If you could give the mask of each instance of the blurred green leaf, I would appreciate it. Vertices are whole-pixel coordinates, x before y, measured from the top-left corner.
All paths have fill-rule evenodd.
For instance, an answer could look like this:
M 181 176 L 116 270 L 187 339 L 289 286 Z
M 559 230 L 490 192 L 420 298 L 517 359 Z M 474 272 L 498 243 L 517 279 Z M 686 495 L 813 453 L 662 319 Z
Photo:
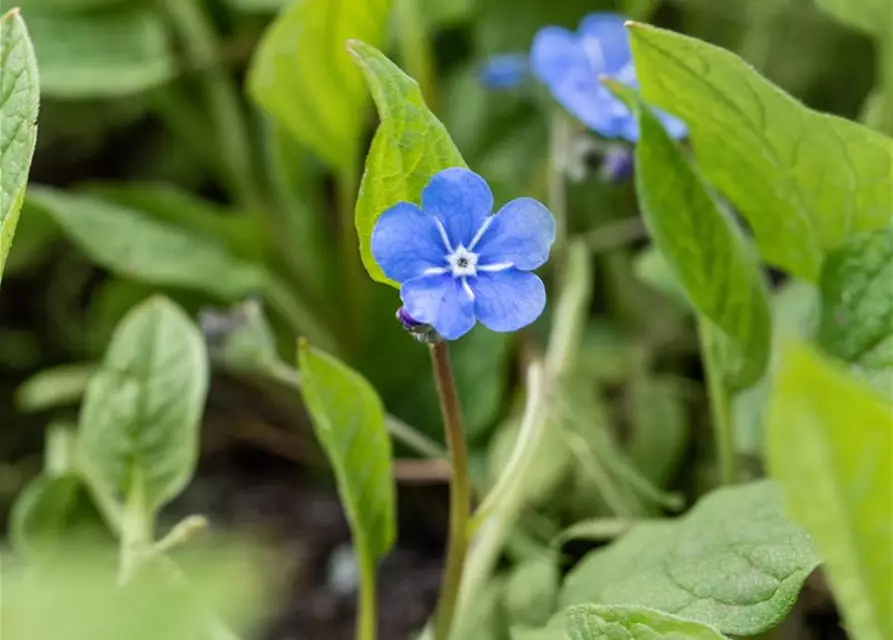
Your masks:
M 298 354 L 302 383 L 302 395 L 313 422 L 317 437 L 326 451 L 334 470 L 342 502 L 350 522 L 357 550 L 361 573 L 365 576 L 371 575 L 377 562 L 388 552 L 394 542 L 396 533 L 395 492 L 390 438 L 384 422 L 384 408 L 374 388 L 360 375 L 330 356 L 312 348 L 304 341 L 300 342 Z
M 725 640 L 725 636 L 712 627 L 696 622 L 644 607 L 608 606 L 587 605 L 568 608 L 567 612 L 569 640 L 713 640 Z
M 546 624 L 556 608 L 560 574 L 557 558 L 549 554 L 533 557 L 512 567 L 506 580 L 505 587 L 504 604 L 509 624 L 536 627 Z
M 16 389 L 16 404 L 20 411 L 27 412 L 38 412 L 63 406 L 74 405 L 79 402 L 90 379 L 95 372 L 97 367 L 92 363 L 61 365 L 45 369 L 31 376 Z
M 41 207 L 54 218 L 68 238 L 94 262 L 120 275 L 145 283 L 196 290 L 233 302 L 265 288 L 265 273 L 256 265 L 237 259 L 212 240 L 167 223 L 154 220 L 140 211 L 116 205 L 93 197 L 73 194 L 41 187 L 32 187 L 27 194 L 30 205 Z
M 893 36 L 893 4 L 887 0 L 815 0 L 817 5 L 824 11 L 843 23 L 859 29 L 865 32 L 882 38 Z
M 817 282 L 825 253 L 856 232 L 888 225 L 893 202 L 893 141 L 855 123 L 809 110 L 765 80 L 737 56 L 696 39 L 638 24 L 630 30 L 638 78 L 645 98 L 686 121 L 705 178 L 728 196 L 752 226 L 763 258 L 808 281 Z
M 32 11 L 55 12 L 88 10 L 126 3 L 133 3 L 135 0 L 17 0 L 17 5 L 21 7 L 27 16 Z
M 830 254 L 824 265 L 821 279 L 822 309 L 819 342 L 826 351 L 848 363 L 857 371 L 868 379 L 893 402 L 893 223 L 885 228 L 865 233 L 855 237 Z
M 374 225 L 379 215 L 398 202 L 419 202 L 422 190 L 434 174 L 445 168 L 466 165 L 443 125 L 426 107 L 418 85 L 383 54 L 372 46 L 358 41 L 351 41 L 349 48 L 365 75 L 378 110 L 381 123 L 375 135 L 367 158 L 356 208 L 356 222 L 363 262 L 373 280 L 396 286 L 394 282 L 387 278 L 372 256 L 370 240 Z
M 691 425 L 682 393 L 681 385 L 677 379 L 666 376 L 654 376 L 645 374 L 629 382 L 629 393 L 627 407 L 632 426 L 632 434 L 626 446 L 632 463 L 647 479 L 658 487 L 666 487 L 680 469 L 691 437 Z
M 358 157 L 367 100 L 361 75 L 351 61 L 345 48 L 349 39 L 361 39 L 378 46 L 383 42 L 391 0 L 294 0 L 277 18 L 265 34 L 255 54 L 249 74 L 249 90 L 254 100 L 282 124 L 299 140 L 311 148 L 333 168 L 351 171 Z
M 150 3 L 123 2 L 115 5 L 82 12 L 60 12 L 47 9 L 30 11 L 26 15 L 35 45 L 41 76 L 41 92 L 46 96 L 69 99 L 122 97 L 159 86 L 173 79 L 177 70 L 164 23 Z
M 749 387 L 759 379 L 766 367 L 769 356 L 771 324 L 766 286 L 757 261 L 731 217 L 715 201 L 708 186 L 668 133 L 653 111 L 641 102 L 636 94 L 621 85 L 611 86 L 637 112 L 641 135 L 635 151 L 636 187 L 645 222 L 655 245 L 666 260 L 675 280 L 683 286 L 688 298 L 699 313 L 722 331 L 729 348 L 724 350 L 723 374 L 730 387 L 738 389 Z
M 770 414 L 767 443 L 770 474 L 780 482 L 788 511 L 810 532 L 822 557 L 850 637 L 862 640 L 882 640 L 893 637 L 893 521 L 893 504 L 890 499 L 893 486 L 893 411 L 875 395 L 801 343 L 793 343 L 786 350 L 774 391 Z
M 81 509 L 86 498 L 81 480 L 77 476 L 70 474 L 55 476 L 43 474 L 31 481 L 20 493 L 13 504 L 10 516 L 10 538 L 14 548 L 27 556 L 35 558 L 54 556 L 59 552 L 78 525 L 85 523 Z
M 591 552 L 567 575 L 560 598 L 562 607 L 584 603 L 640 606 L 652 608 L 716 627 L 721 632 L 736 635 L 755 635 L 778 624 L 793 607 L 803 583 L 819 562 L 807 535 L 783 515 L 780 492 L 774 483 L 763 481 L 717 490 L 699 501 L 687 515 L 677 520 L 641 524 L 608 548 Z
M 21 211 L 19 222 L 16 228 L 15 241 L 10 249 L 5 267 L 6 273 L 35 268 L 50 256 L 54 243 L 62 236 L 58 226 L 46 212 L 36 207 L 29 207 L 26 199 Z
M 39 104 L 39 82 L 34 50 L 24 21 L 18 11 L 14 10 L 0 17 L 0 280 L 10 250 L 22 206 L 37 135 L 37 119 Z
M 635 257 L 634 268 L 636 276 L 659 291 L 677 300 L 687 308 L 691 308 L 691 304 L 675 276 L 667 260 L 656 246 L 650 244 Z
M 79 452 L 90 477 L 98 482 L 101 490 L 119 495 L 130 493 L 135 481 L 139 482 L 149 507 L 161 506 L 177 495 L 192 477 L 198 457 L 199 432 L 209 381 L 207 354 L 203 337 L 189 317 L 175 304 L 160 296 L 154 296 L 133 309 L 122 321 L 112 338 L 100 369 L 88 385 L 82 406 L 79 424 L 80 433 Z
M 247 13 L 273 13 L 277 12 L 288 3 L 289 0 L 227 0 L 228 4 L 240 11 Z

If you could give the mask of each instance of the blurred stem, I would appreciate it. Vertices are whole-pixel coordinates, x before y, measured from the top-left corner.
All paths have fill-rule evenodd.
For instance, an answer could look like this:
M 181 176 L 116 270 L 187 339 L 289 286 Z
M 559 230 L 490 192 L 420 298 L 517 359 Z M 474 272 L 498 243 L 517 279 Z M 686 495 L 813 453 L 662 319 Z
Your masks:
M 715 330 L 706 318 L 701 317 L 698 321 L 698 327 L 703 365 L 710 405 L 719 472 L 721 483 L 725 485 L 736 483 L 738 479 L 737 458 L 735 447 L 735 435 L 728 388 L 722 378 L 722 374 L 717 357 Z
M 121 522 L 119 580 L 120 585 L 128 584 L 132 580 L 144 558 L 147 556 L 153 542 L 154 530 L 154 513 L 147 502 L 141 474 L 138 469 L 133 472 L 132 485 L 127 497 Z
M 356 163 L 351 162 L 339 171 L 336 178 L 337 182 L 336 203 L 340 236 L 341 263 L 338 270 L 344 278 L 344 287 L 347 315 L 356 318 L 360 311 L 360 299 L 362 270 L 359 253 L 359 244 L 354 221 L 355 213 L 355 205 L 359 183 L 359 178 Z
M 202 70 L 201 77 L 210 117 L 216 131 L 216 136 L 231 188 L 240 204 L 253 211 L 266 211 L 266 205 L 263 194 L 255 175 L 248 127 L 240 102 L 238 90 L 234 81 L 220 64 L 221 54 L 214 27 L 205 12 L 200 0 L 164 0 L 164 4 L 183 45 L 190 64 L 195 68 Z
M 553 248 L 553 258 L 560 267 L 562 263 L 567 242 L 568 229 L 567 212 L 567 193 L 565 179 L 565 171 L 566 157 L 572 134 L 572 125 L 570 120 L 560 107 L 554 107 L 550 121 L 550 134 L 547 182 L 548 187 L 547 204 L 556 219 L 556 238 Z
M 288 288 L 273 275 L 268 275 L 265 292 L 266 298 L 271 307 L 277 311 L 295 334 L 306 337 L 311 343 L 333 355 L 339 355 L 341 351 L 338 342 L 327 326 L 323 324 L 315 314 L 292 295 Z
M 375 568 L 375 563 L 364 557 L 358 556 L 357 560 L 360 570 L 360 599 L 357 614 L 357 623 L 355 636 L 357 640 L 374 640 L 377 636 L 377 598 Z
M 400 35 L 401 57 L 404 69 L 419 83 L 423 96 L 427 105 L 435 114 L 438 110 L 438 101 L 433 54 L 419 7 L 419 0 L 396 0 L 395 5 L 396 18 Z
M 462 423 L 460 403 L 450 363 L 448 348 L 446 342 L 439 342 L 429 345 L 433 369 L 444 424 L 451 468 L 450 495 L 450 526 L 444 574 L 439 599 L 435 613 L 434 640 L 449 640 L 451 632 L 468 546 L 467 530 L 470 516 L 471 493 L 466 445 Z

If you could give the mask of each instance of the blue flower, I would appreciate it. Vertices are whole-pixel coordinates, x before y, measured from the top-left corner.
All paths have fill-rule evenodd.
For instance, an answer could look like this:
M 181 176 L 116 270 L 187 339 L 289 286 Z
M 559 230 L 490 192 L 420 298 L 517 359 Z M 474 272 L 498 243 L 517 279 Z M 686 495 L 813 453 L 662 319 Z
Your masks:
M 528 198 L 514 199 L 493 215 L 493 196 L 487 183 L 472 171 L 462 168 L 448 168 L 434 175 L 422 192 L 421 207 L 403 201 L 386 210 L 376 222 L 371 239 L 371 253 L 387 277 L 401 284 L 400 296 L 410 317 L 420 323 L 430 325 L 445 339 L 454 340 L 470 331 L 477 320 L 495 332 L 511 332 L 530 324 L 542 313 L 545 305 L 545 290 L 542 281 L 530 271 L 546 263 L 555 235 L 555 222 L 551 213 L 538 201 Z
M 531 51 L 531 66 L 536 77 L 547 85 L 554 98 L 583 123 L 597 133 L 608 138 L 621 138 L 634 143 L 639 137 L 637 120 L 627 107 L 601 83 L 601 78 L 606 76 L 633 87 L 638 87 L 627 30 L 624 26 L 625 17 L 610 13 L 593 13 L 582 19 L 577 33 L 555 26 L 545 27 L 536 34 Z M 679 119 L 655 109 L 671 136 L 681 138 L 686 137 L 686 127 Z
M 524 81 L 529 71 L 528 55 L 524 54 L 499 54 L 491 57 L 478 68 L 478 75 L 480 82 L 489 88 L 499 90 L 513 89 L 519 87 Z

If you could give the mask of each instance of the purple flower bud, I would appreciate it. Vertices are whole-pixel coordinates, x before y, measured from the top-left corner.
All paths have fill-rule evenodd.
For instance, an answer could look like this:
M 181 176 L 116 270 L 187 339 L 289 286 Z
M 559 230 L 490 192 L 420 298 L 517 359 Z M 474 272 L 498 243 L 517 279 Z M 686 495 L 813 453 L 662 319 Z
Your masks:
M 420 342 L 427 343 L 433 343 L 441 341 L 441 337 L 432 326 L 419 322 L 412 317 L 406 307 L 401 306 L 396 313 L 396 318 L 411 335 Z
M 602 157 L 599 173 L 603 181 L 615 184 L 629 180 L 633 174 L 634 164 L 634 159 L 633 150 L 627 146 L 619 145 L 612 145 L 607 149 Z

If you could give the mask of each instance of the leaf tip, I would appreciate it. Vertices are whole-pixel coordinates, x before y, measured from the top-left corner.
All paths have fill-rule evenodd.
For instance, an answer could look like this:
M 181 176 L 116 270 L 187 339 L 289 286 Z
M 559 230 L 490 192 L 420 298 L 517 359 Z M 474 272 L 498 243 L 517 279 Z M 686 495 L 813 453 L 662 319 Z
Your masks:
M 21 17 L 21 7 L 14 7 L 8 11 L 0 17 L 0 22 L 10 18 L 16 19 Z

